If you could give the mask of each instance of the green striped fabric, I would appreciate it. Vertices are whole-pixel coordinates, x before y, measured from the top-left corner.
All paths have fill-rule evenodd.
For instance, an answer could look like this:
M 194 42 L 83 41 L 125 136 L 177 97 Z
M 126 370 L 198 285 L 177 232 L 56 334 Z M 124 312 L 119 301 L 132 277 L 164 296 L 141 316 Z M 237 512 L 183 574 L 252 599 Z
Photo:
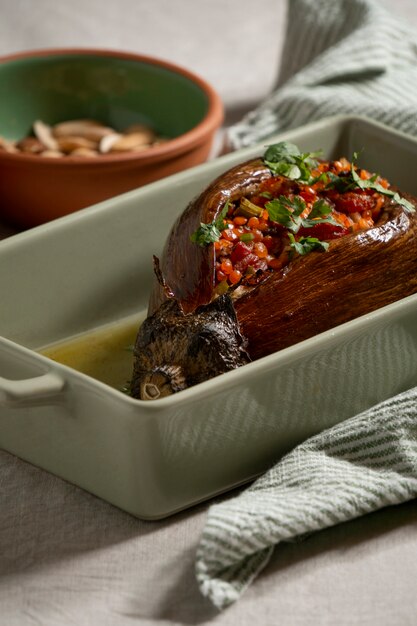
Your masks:
M 268 561 L 275 546 L 281 542 L 301 539 L 307 534 L 410 499 L 417 496 L 417 387 L 383 403 L 318 435 L 299 446 L 237 498 L 211 507 L 197 553 L 196 574 L 201 591 L 220 609 L 234 602 Z M 229 129 L 228 135 L 234 149 L 253 144 L 279 131 L 335 114 L 362 114 L 417 136 L 417 38 L 408 26 L 399 22 L 378 3 L 371 0 L 289 0 L 287 36 L 283 52 L 280 86 L 260 107 Z
M 336 114 L 361 114 L 417 136 L 417 36 L 407 24 L 403 24 L 388 12 L 379 1 L 369 0 L 289 0 L 287 33 L 282 55 L 279 87 L 255 110 L 227 131 L 229 142 L 234 149 L 257 143 L 279 131 L 296 127 L 311 121 Z
M 221 610 L 234 602 L 267 563 L 275 546 L 282 542 L 302 539 L 307 534 L 358 517 L 386 506 L 404 502 L 417 496 L 417 387 L 382 403 L 310 439 L 297 447 L 248 489 L 232 500 L 211 507 L 197 553 L 196 574 L 201 592 L 215 604 Z

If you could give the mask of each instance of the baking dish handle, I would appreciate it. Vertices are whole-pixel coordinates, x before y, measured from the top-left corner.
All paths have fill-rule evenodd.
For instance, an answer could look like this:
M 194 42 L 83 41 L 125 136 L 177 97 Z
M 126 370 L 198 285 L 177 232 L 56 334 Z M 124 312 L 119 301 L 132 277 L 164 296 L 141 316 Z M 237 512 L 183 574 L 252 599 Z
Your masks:
M 64 389 L 65 381 L 56 372 L 49 372 L 40 376 L 19 380 L 12 380 L 0 377 L 0 404 L 17 405 L 37 403 L 41 402 L 59 394 Z

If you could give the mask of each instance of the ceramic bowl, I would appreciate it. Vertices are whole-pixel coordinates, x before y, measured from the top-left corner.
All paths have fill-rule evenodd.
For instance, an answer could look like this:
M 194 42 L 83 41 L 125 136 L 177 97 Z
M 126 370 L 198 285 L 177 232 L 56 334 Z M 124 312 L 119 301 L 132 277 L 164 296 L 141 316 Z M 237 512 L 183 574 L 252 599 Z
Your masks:
M 18 140 L 28 135 L 35 119 L 51 124 L 73 119 L 94 118 L 120 132 L 134 123 L 143 123 L 153 128 L 158 135 L 166 137 L 169 141 L 143 151 L 88 157 L 43 158 L 37 155 L 0 151 L 0 218 L 23 228 L 31 227 L 64 215 L 205 161 L 211 149 L 213 138 L 223 119 L 223 107 L 219 97 L 210 85 L 191 72 L 167 62 L 134 54 L 104 50 L 57 49 L 22 53 L 0 59 L 0 136 L 9 140 Z

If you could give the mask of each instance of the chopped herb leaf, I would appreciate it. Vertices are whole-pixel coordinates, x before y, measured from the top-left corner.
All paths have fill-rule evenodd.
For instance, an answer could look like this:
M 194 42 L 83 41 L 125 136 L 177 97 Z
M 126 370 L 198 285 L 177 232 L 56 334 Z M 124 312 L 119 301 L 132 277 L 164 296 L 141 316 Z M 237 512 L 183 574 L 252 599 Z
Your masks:
M 225 230 L 227 228 L 227 224 L 224 221 L 227 215 L 229 208 L 229 200 L 227 200 L 222 210 L 219 215 L 214 221 L 215 224 L 219 231 Z
M 390 189 L 387 189 L 375 181 L 377 177 L 375 175 L 369 179 L 362 180 L 355 170 L 354 165 L 354 161 L 352 160 L 351 170 L 350 173 L 355 184 L 361 189 L 370 189 L 376 191 L 381 194 L 390 197 L 397 203 L 402 206 L 406 211 L 410 212 L 414 212 L 415 208 L 413 204 L 404 198 L 403 198 L 396 192 Z M 356 157 L 356 152 L 354 155 L 354 160 Z
M 331 206 L 323 199 L 319 199 L 314 203 L 311 211 L 307 218 L 301 218 L 300 216 L 306 208 L 306 204 L 301 197 L 295 195 L 293 199 L 282 195 L 279 198 L 267 203 L 265 206 L 271 220 L 280 224 L 289 230 L 293 233 L 297 233 L 300 227 L 312 227 L 320 223 L 329 223 L 340 227 L 340 224 L 333 219 L 330 214 L 332 210 Z
M 353 189 L 357 187 L 352 178 L 349 174 L 347 175 L 339 176 L 331 172 L 327 172 L 327 181 L 325 190 L 334 189 L 340 193 L 344 193 Z
M 299 254 L 303 256 L 308 254 L 314 250 L 326 252 L 329 247 L 329 243 L 322 241 L 317 238 L 313 237 L 302 237 L 297 241 L 292 233 L 289 233 L 290 243 L 291 247 Z
M 302 227 L 312 227 L 320 223 L 328 223 L 340 227 L 340 224 L 331 217 L 332 207 L 324 199 L 320 199 L 313 203 L 312 209 L 309 214 L 307 218 L 302 220 Z
M 266 203 L 265 207 L 271 220 L 280 224 L 293 232 L 298 232 L 302 222 L 300 215 L 305 209 L 306 205 L 302 198 L 298 196 L 296 196 L 292 199 L 281 194 L 278 198 Z
M 329 176 L 330 172 L 322 172 L 321 174 L 315 177 L 310 178 L 309 183 L 309 185 L 313 185 L 319 182 L 322 182 L 326 184 L 329 182 Z
M 320 153 L 301 153 L 298 147 L 293 144 L 286 142 L 279 142 L 268 147 L 264 155 L 264 162 L 271 170 L 274 175 L 281 175 L 293 180 L 310 181 L 312 177 L 311 172 L 317 165 L 316 157 Z
M 415 211 L 415 207 L 411 202 L 404 198 L 399 195 L 398 192 L 394 192 L 394 194 L 392 197 L 393 201 L 401 205 L 408 212 L 413 212 Z M 384 191 L 385 195 L 389 195 L 385 193 L 387 190 Z
M 264 155 L 264 160 L 277 163 L 281 161 L 286 161 L 292 157 L 298 157 L 300 154 L 300 150 L 296 145 L 289 142 L 280 142 L 275 144 L 269 145 Z
M 266 203 L 265 207 L 267 210 L 271 220 L 285 225 L 281 220 L 282 218 L 285 222 L 287 217 L 294 217 L 298 216 L 306 209 L 306 205 L 303 199 L 299 196 L 294 196 L 293 199 L 284 195 L 280 195 L 278 198 Z
M 203 247 L 219 240 L 221 236 L 221 231 L 226 229 L 227 225 L 224 221 L 229 208 L 229 201 L 227 201 L 218 217 L 212 222 L 207 224 L 203 223 L 200 223 L 200 227 L 189 237 L 191 241 Z
M 191 241 L 203 247 L 220 239 L 221 234 L 214 222 L 207 224 L 201 223 L 199 228 L 190 236 Z
M 314 202 L 312 209 L 309 214 L 309 218 L 312 219 L 321 217 L 329 215 L 332 211 L 332 207 L 322 198 Z

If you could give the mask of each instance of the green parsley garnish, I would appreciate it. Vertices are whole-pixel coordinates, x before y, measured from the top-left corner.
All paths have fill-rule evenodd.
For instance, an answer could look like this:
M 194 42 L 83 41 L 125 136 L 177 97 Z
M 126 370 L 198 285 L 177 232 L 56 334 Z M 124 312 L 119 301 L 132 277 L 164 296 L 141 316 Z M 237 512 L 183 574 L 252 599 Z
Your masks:
M 306 255 L 315 250 L 323 251 L 327 251 L 329 247 L 329 243 L 322 241 L 317 238 L 313 237 L 302 237 L 297 241 L 292 233 L 288 233 L 289 238 L 291 247 L 300 255 Z
M 326 185 L 329 181 L 330 173 L 328 172 L 322 172 L 321 174 L 315 177 L 310 177 L 312 178 L 308 181 L 309 185 L 313 185 L 319 182 L 324 182 Z
M 311 221 L 311 219 L 320 218 L 328 216 L 332 212 L 332 208 L 325 200 L 321 198 L 314 202 L 314 203 L 308 217 Z
M 319 199 L 314 203 L 309 215 L 306 219 L 300 216 L 306 208 L 306 204 L 300 196 L 296 196 L 292 199 L 282 195 L 278 198 L 266 203 L 265 207 L 271 220 L 280 224 L 293 233 L 297 233 L 301 227 L 312 227 L 320 223 L 328 223 L 339 226 L 333 219 L 330 214 L 332 210 L 331 206 L 323 199 Z
M 201 222 L 199 228 L 195 232 L 190 235 L 190 240 L 195 243 L 203 247 L 211 243 L 213 243 L 219 240 L 221 236 L 221 231 L 226 229 L 227 225 L 224 221 L 229 208 L 229 201 L 227 201 L 220 214 L 217 218 L 210 223 L 206 224 Z
M 311 172 L 318 164 L 316 157 L 321 153 L 319 152 L 309 153 L 311 152 L 301 153 L 297 145 L 287 142 L 278 142 L 280 143 L 270 145 L 267 149 L 264 155 L 264 162 L 270 169 L 274 175 L 281 175 L 293 180 L 297 180 L 310 183 L 312 177 Z
M 264 205 L 268 213 L 269 217 L 271 221 L 276 222 L 295 233 L 300 229 L 302 220 L 300 216 L 305 209 L 306 205 L 302 198 L 296 195 L 293 199 L 280 194 L 279 198 L 272 200 Z

